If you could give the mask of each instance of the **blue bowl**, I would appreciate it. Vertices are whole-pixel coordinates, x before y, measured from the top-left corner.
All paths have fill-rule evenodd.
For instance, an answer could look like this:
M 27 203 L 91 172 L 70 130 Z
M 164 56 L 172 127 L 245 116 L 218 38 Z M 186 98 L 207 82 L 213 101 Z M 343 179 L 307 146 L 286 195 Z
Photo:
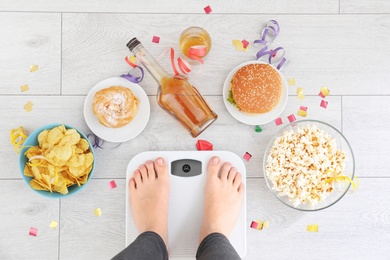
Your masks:
M 48 198 L 65 198 L 71 196 L 75 194 L 84 188 L 89 181 L 92 176 L 94 172 L 95 164 L 95 155 L 93 147 L 90 141 L 87 136 L 77 129 L 71 126 L 64 124 L 49 124 L 44 126 L 37 129 L 28 136 L 23 145 L 24 148 L 20 151 L 19 161 L 20 171 L 23 178 L 26 183 L 32 190 L 41 195 Z M 89 148 L 92 153 L 94 157 L 94 162 L 93 160 L 92 168 L 89 174 L 88 179 L 86 183 L 79 186 L 76 184 L 68 187 L 68 194 L 62 194 L 57 192 L 53 192 L 41 190 L 36 190 L 30 187 L 30 182 L 33 178 L 24 175 L 24 170 L 26 163 L 29 159 L 25 156 L 25 152 L 31 147 L 29 146 L 34 146 L 38 145 L 38 135 L 44 130 L 49 130 L 61 125 L 64 125 L 66 129 L 75 129 L 79 133 L 81 137 L 87 140 L 89 144 Z

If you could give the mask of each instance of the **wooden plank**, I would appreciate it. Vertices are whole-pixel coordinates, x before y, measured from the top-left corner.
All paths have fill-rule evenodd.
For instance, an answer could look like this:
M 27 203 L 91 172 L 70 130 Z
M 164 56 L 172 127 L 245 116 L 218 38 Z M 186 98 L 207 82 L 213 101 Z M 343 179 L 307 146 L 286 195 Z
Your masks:
M 88 259 L 93 258 L 106 259 L 110 259 L 118 253 L 124 248 L 125 242 L 125 180 L 115 180 L 117 184 L 117 188 L 110 190 L 108 182 L 112 180 L 97 180 L 93 179 L 89 182 L 87 187 L 72 197 L 61 200 L 61 228 L 60 241 L 61 245 L 59 259 Z M 102 216 L 94 216 L 94 208 L 101 208 Z
M 317 95 L 321 87 L 328 86 L 333 95 L 372 95 L 390 94 L 390 90 L 386 84 L 390 79 L 390 60 L 384 58 L 390 51 L 387 46 L 390 41 L 390 35 L 384 34 L 381 28 L 390 23 L 390 17 L 383 15 L 324 15 L 320 16 L 306 15 L 291 16 L 237 15 L 185 15 L 111 14 L 79 14 L 71 13 L 63 15 L 63 94 L 86 94 L 90 88 L 103 79 L 128 72 L 130 67 L 124 62 L 124 57 L 131 54 L 124 45 L 136 35 L 149 52 L 156 58 L 170 45 L 179 53 L 178 40 L 181 31 L 191 25 L 197 25 L 205 28 L 210 33 L 213 43 L 212 49 L 205 59 L 205 66 L 201 74 L 190 76 L 190 81 L 204 95 L 221 95 L 221 90 L 228 74 L 234 67 L 243 62 L 255 59 L 255 54 L 259 49 L 251 45 L 247 52 L 236 51 L 232 45 L 232 39 L 246 39 L 251 42 L 258 38 L 265 22 L 273 18 L 279 20 L 281 32 L 270 48 L 282 46 L 286 49 L 286 58 L 291 59 L 291 64 L 281 69 L 286 78 L 294 77 L 300 87 L 304 88 L 306 94 Z M 149 95 L 156 95 L 157 84 L 147 72 L 144 81 L 140 84 Z M 162 66 L 171 71 L 169 57 L 165 56 L 161 61 Z M 153 34 L 161 37 L 160 45 L 151 42 Z M 181 26 L 170 26 L 176 24 Z
M 1 232 L 0 241 L 0 259 L 58 259 L 59 226 L 55 229 L 50 228 L 49 225 L 53 220 L 59 222 L 59 200 L 46 198 L 39 195 L 29 188 L 23 180 L 0 180 L 0 187 L 1 192 L 0 199 L 0 228 Z M 29 235 L 30 227 L 39 229 L 36 237 Z M 1 166 L 5 165 L 2 162 Z
M 2 84 L 0 86 L 0 94 L 21 94 L 21 85 L 29 84 L 29 90 L 24 94 L 60 94 L 60 88 L 61 43 L 61 14 L 39 13 L 0 13 L 0 22 L 1 26 L 0 43 L 1 44 L 0 53 L 1 60 L 0 65 L 0 76 Z M 38 65 L 38 71 L 33 73 L 30 72 L 30 65 Z
M 214 144 L 214 150 L 224 150 L 231 151 L 242 157 L 247 151 L 253 156 L 250 162 L 246 162 L 247 170 L 247 176 L 262 176 L 262 161 L 266 147 L 271 138 L 282 126 L 277 126 L 272 122 L 263 126 L 263 132 L 259 133 L 254 131 L 254 126 L 246 125 L 236 120 L 228 113 L 221 96 L 205 96 L 206 100 L 219 116 L 218 120 L 196 139 L 192 138 L 179 124 L 157 105 L 156 98 L 153 96 L 149 98 L 151 105 L 151 113 L 150 120 L 144 131 L 136 138 L 124 143 L 116 149 L 96 149 L 96 169 L 93 178 L 123 178 L 128 163 L 132 157 L 143 151 L 169 150 L 196 150 L 196 143 L 198 139 L 205 139 Z M 4 112 L 5 117 L 3 126 L 0 130 L 0 143 L 8 144 L 9 140 L 9 131 L 21 125 L 25 127 L 28 133 L 41 126 L 51 123 L 64 123 L 77 128 L 86 134 L 90 132 L 83 118 L 83 109 L 84 97 L 53 97 L 35 96 L 33 97 L 19 97 L 11 99 L 9 106 Z M 287 107 L 281 116 L 285 126 L 288 122 L 287 116 L 294 113 L 297 119 L 302 119 L 296 115 L 300 105 L 308 106 L 308 114 L 307 119 L 320 119 L 333 125 L 341 130 L 341 106 L 340 97 L 328 96 L 329 106 L 326 110 L 319 106 L 320 97 L 307 97 L 303 102 L 294 97 L 290 97 Z M 21 178 L 18 163 L 18 156 L 11 145 L 6 145 L 0 152 L 1 163 L 4 171 L 0 178 Z M 22 105 L 30 99 L 34 104 L 33 112 L 28 113 L 22 111 Z M 6 102 L 10 97 L 0 97 L 0 102 Z
M 390 4 L 388 1 L 384 0 L 373 0 L 369 1 L 363 0 L 340 0 L 340 13 L 373 13 L 371 14 L 379 13 L 383 14 L 384 13 L 390 13 Z
M 347 195 L 334 205 L 327 209 L 315 212 L 303 212 L 287 207 L 276 199 L 268 189 L 263 179 L 251 179 L 247 181 L 248 190 L 247 211 L 248 227 L 251 220 L 266 220 L 270 222 L 269 228 L 261 231 L 248 228 L 247 253 L 246 259 L 286 259 L 287 255 L 289 259 L 387 259 L 390 254 L 390 250 L 388 246 L 390 242 L 388 215 L 390 209 L 388 201 L 390 201 L 389 178 L 362 178 L 360 186 L 356 192 Z M 306 227 L 310 224 L 319 224 L 319 233 L 306 232 Z
M 357 176 L 375 177 L 382 176 L 390 177 L 388 160 L 390 157 L 390 150 L 388 149 L 390 145 L 390 138 L 389 134 L 390 124 L 390 118 L 388 106 L 390 100 L 390 96 L 367 96 L 365 97 L 355 96 L 343 97 L 343 125 L 344 133 L 348 139 L 353 149 L 356 163 L 356 172 Z
M 117 12 L 121 13 L 125 12 L 132 13 L 167 13 L 171 14 L 186 13 L 198 13 L 205 14 L 204 7 L 210 5 L 212 9 L 212 14 L 221 13 L 339 13 L 339 0 L 331 0 L 324 2 L 320 0 L 300 0 L 292 2 L 287 0 L 277 0 L 272 2 L 272 4 L 265 0 L 251 0 L 244 3 L 235 1 L 211 2 L 207 0 L 193 1 L 186 2 L 175 0 L 164 1 L 164 3 L 160 3 L 152 0 L 139 1 L 133 0 L 117 0 L 114 5 L 111 0 L 102 0 L 98 2 L 91 0 L 81 2 L 76 0 L 61 0 L 54 2 L 42 0 L 38 0 L 28 3 L 22 0 L 3 0 L 0 11 L 28 11 L 63 12 Z

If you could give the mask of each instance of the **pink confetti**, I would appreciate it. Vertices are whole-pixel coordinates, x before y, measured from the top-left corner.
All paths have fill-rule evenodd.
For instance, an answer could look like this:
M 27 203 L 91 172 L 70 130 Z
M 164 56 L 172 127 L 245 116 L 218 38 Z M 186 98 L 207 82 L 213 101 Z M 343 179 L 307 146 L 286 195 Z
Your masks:
M 324 100 L 321 100 L 320 106 L 324 108 L 327 108 L 328 104 L 328 102 Z
M 251 159 L 252 155 L 247 152 L 246 152 L 243 157 L 246 161 L 249 161 Z
M 321 92 L 317 95 L 320 96 L 321 98 L 325 98 L 324 94 L 320 91 Z
M 249 42 L 245 40 L 242 40 L 243 48 L 246 49 L 249 44 Z
M 288 116 L 288 119 L 291 124 L 292 122 L 296 121 L 296 116 L 295 118 L 294 114 L 292 114 Z
M 113 180 L 109 182 L 109 185 L 110 189 L 113 189 L 117 187 L 117 185 L 115 181 L 116 180 Z
M 259 224 L 258 222 L 252 221 L 251 225 L 249 226 L 252 228 L 257 229 Z
M 208 14 L 212 12 L 212 10 L 210 6 L 206 6 L 204 9 L 205 13 Z
M 198 140 L 197 145 L 196 143 L 197 150 L 201 151 L 204 150 L 213 150 L 213 145 L 209 142 L 205 140 Z
M 156 36 L 153 36 L 152 42 L 155 43 L 157 43 L 158 44 L 160 40 L 160 37 Z
M 36 238 L 38 230 L 37 228 L 30 227 L 29 235 L 31 236 L 35 236 Z
M 300 106 L 300 110 L 307 112 L 307 107 L 305 106 Z
M 282 124 L 283 124 L 282 120 L 279 116 L 279 118 L 275 119 L 275 123 L 277 127 L 278 126 Z

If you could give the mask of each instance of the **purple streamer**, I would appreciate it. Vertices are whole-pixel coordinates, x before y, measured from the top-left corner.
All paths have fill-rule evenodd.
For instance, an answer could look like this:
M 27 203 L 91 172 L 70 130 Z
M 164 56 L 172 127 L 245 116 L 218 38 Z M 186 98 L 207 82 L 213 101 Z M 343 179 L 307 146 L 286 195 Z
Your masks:
M 134 67 L 139 69 L 141 73 L 141 76 L 138 77 L 134 76 L 131 74 L 130 73 L 121 75 L 121 77 L 129 81 L 137 84 L 138 83 L 142 81 L 144 77 L 144 72 L 143 68 L 140 67 L 140 66 L 136 66 L 138 67 Z

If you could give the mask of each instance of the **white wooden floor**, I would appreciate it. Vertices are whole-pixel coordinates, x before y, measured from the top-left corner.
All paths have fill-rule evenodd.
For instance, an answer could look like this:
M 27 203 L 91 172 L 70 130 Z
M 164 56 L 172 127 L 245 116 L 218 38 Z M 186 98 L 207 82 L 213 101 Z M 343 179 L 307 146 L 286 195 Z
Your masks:
M 22 125 L 30 132 L 45 124 L 57 122 L 69 124 L 89 133 L 82 112 L 84 99 L 90 88 L 103 79 L 125 73 L 129 68 L 123 59 L 129 53 L 125 45 L 131 37 L 137 36 L 154 56 L 158 56 L 164 48 L 171 46 L 178 50 L 177 40 L 181 31 L 191 25 L 205 27 L 212 36 L 213 46 L 206 60 L 203 74 L 191 79 L 220 117 L 200 138 L 213 142 L 215 150 L 229 150 L 241 156 L 247 151 L 253 155 L 252 160 L 247 163 L 247 220 L 269 220 L 271 226 L 262 232 L 248 228 L 247 259 L 390 259 L 390 110 L 390 2 L 385 0 L 299 0 L 197 1 L 73 0 L 46 1 L 2 0 L 0 4 L 0 211 L 0 259 L 109 259 L 122 249 L 125 243 L 125 169 L 130 159 L 139 152 L 151 150 L 194 150 L 196 141 L 156 105 L 156 85 L 149 74 L 141 84 L 148 94 L 151 105 L 151 119 L 141 135 L 113 150 L 96 150 L 96 169 L 94 177 L 83 191 L 71 198 L 60 200 L 46 199 L 35 194 L 24 183 L 18 170 L 18 157 L 9 143 L 9 130 Z M 351 143 L 356 157 L 356 175 L 362 180 L 359 189 L 328 209 L 312 213 L 305 213 L 288 208 L 275 199 L 266 186 L 262 174 L 262 160 L 266 144 L 280 127 L 272 123 L 263 126 L 263 133 L 256 133 L 252 126 L 244 125 L 233 119 L 224 107 L 221 90 L 228 72 L 241 62 L 254 59 L 256 50 L 252 45 L 247 53 L 235 51 L 231 43 L 233 39 L 256 40 L 266 21 L 276 19 L 281 26 L 281 33 L 273 44 L 285 47 L 290 66 L 281 69 L 286 78 L 295 78 L 298 86 L 304 88 L 306 98 L 302 101 L 296 98 L 295 87 L 290 87 L 290 98 L 282 116 L 286 125 L 288 115 L 296 113 L 300 105 L 308 106 L 308 118 L 324 120 L 342 131 Z M 328 109 L 320 108 L 319 88 L 326 86 L 331 90 Z M 319 225 L 319 233 L 307 233 L 306 226 L 315 223 Z M 22 107 L 28 100 L 34 103 L 33 110 L 28 114 Z M 38 237 L 28 235 L 30 227 L 38 228 Z M 114 179 L 119 186 L 111 191 L 107 183 Z M 93 210 L 99 206 L 103 213 L 101 217 L 94 217 Z M 214 11 L 207 16 L 202 9 L 209 4 Z M 34 64 L 39 65 L 39 71 L 31 74 L 28 69 Z M 158 45 L 151 42 L 153 35 L 162 37 Z M 48 226 L 53 219 L 60 225 L 54 230 Z M 30 90 L 22 93 L 19 87 L 28 83 Z M 162 62 L 167 69 L 169 64 L 167 59 Z

